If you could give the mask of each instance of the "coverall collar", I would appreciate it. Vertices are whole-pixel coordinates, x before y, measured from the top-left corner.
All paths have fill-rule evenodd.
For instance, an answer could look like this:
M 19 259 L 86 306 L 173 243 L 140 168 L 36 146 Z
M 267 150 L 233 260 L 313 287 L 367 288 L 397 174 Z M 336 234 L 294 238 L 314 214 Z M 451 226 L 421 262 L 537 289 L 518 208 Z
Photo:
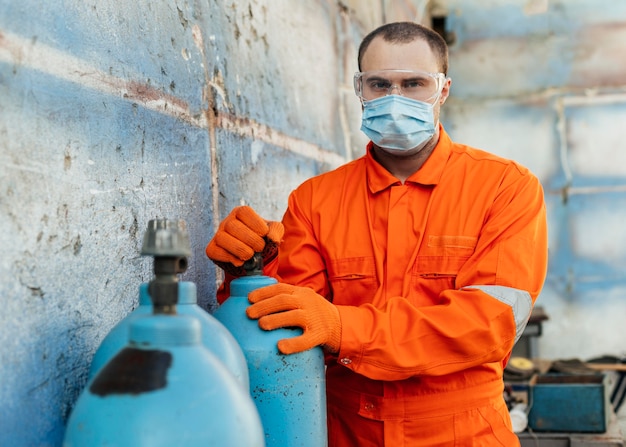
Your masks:
M 406 181 L 423 185 L 436 185 L 440 179 L 451 151 L 451 140 L 440 123 L 439 141 L 431 154 L 419 170 L 408 177 Z M 395 184 L 399 184 L 399 180 L 391 174 L 375 160 L 372 154 L 372 148 L 373 144 L 371 141 L 367 147 L 366 161 L 368 184 L 369 188 L 372 193 L 377 193 Z

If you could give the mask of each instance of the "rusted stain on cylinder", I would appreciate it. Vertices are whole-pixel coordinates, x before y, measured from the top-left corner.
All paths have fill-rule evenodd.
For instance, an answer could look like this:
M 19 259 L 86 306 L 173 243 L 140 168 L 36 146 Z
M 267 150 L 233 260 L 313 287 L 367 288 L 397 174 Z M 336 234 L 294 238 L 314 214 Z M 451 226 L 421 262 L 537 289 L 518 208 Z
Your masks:
M 109 362 L 95 378 L 89 389 L 91 393 L 102 397 L 114 394 L 131 394 L 135 395 L 158 390 L 167 387 L 167 373 L 172 364 L 172 354 L 166 351 L 154 350 L 145 350 L 134 348 L 125 348 Z

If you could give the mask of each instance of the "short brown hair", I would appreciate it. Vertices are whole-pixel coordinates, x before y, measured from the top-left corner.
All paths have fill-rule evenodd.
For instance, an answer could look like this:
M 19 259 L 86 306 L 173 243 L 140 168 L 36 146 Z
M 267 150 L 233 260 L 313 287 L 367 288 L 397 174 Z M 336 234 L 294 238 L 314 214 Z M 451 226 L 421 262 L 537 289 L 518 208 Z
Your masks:
M 359 72 L 361 69 L 361 61 L 364 54 L 373 39 L 380 35 L 385 41 L 393 43 L 408 43 L 420 39 L 425 40 L 435 55 L 439 60 L 441 72 L 447 75 L 448 67 L 448 47 L 443 37 L 431 29 L 419 24 L 412 22 L 396 22 L 383 25 L 370 32 L 362 41 L 359 48 L 358 57 L 358 64 Z

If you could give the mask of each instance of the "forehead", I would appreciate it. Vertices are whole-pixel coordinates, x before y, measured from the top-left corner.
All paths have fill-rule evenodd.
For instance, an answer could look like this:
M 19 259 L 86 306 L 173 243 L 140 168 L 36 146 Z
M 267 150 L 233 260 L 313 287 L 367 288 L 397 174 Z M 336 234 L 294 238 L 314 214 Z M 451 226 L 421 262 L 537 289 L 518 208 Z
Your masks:
M 362 57 L 361 64 L 361 71 L 384 70 L 395 69 L 414 70 L 418 70 L 430 72 L 440 72 L 440 66 L 439 62 L 425 40 L 421 39 L 406 43 L 397 43 L 385 41 L 381 36 L 377 36 L 369 45 Z

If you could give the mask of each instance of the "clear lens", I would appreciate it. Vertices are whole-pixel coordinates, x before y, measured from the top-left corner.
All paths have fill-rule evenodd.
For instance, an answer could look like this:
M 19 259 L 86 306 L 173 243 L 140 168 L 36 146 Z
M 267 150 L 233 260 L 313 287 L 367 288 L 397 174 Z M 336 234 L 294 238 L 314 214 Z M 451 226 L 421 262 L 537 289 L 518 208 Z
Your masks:
M 370 100 L 391 94 L 398 94 L 415 100 L 426 101 L 432 100 L 440 91 L 445 80 L 445 75 L 442 73 L 432 73 L 419 71 L 403 70 L 380 70 L 378 71 L 356 72 L 354 78 L 354 85 L 356 94 L 363 100 Z

